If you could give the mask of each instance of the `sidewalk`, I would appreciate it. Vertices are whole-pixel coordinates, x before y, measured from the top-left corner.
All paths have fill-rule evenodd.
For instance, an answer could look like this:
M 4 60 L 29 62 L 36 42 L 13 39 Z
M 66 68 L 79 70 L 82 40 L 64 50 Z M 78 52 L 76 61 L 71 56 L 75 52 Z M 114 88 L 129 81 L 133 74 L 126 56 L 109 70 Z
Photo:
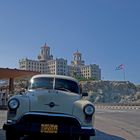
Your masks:
M 7 111 L 5 110 L 0 110 L 0 128 L 1 130 L 5 121 L 6 123 L 6 119 Z

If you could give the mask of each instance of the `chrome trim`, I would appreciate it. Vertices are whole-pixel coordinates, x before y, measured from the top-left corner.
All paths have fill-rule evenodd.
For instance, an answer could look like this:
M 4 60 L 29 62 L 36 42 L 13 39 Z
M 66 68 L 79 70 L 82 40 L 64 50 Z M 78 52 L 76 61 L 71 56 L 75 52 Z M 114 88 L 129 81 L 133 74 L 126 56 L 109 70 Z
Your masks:
M 12 123 L 14 121 L 12 120 L 7 120 L 7 123 Z
M 16 124 L 16 120 L 9 120 L 8 118 L 7 123 L 12 124 Z
M 55 117 L 59 116 L 60 117 L 64 117 L 76 119 L 79 123 L 81 126 L 81 122 L 74 116 L 66 114 L 54 114 L 50 113 L 36 112 L 29 112 L 27 113 L 26 113 L 22 116 L 29 115 L 38 115 L 42 116 L 40 115 L 46 116 Z
M 83 127 L 80 128 L 82 129 L 84 129 L 89 130 L 94 129 L 94 127 L 89 126 L 85 127 L 87 126 L 83 126 Z
M 46 105 L 47 105 L 51 108 L 55 106 L 60 106 L 60 105 L 53 103 L 55 102 L 51 102 L 47 104 L 43 104 Z

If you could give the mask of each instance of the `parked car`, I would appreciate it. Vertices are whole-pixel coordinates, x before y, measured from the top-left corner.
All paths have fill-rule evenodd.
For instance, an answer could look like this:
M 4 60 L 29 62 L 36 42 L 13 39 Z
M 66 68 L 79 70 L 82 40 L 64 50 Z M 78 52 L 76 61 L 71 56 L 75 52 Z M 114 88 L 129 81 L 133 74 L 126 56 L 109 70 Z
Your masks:
M 13 96 L 9 99 L 8 104 L 7 122 L 3 126 L 3 128 L 6 132 L 6 140 L 19 140 L 21 136 L 28 135 L 32 135 L 37 136 L 35 135 L 56 136 L 66 136 L 74 140 L 89 140 L 91 136 L 95 136 L 94 120 L 95 116 L 95 108 L 93 104 L 89 101 L 85 100 L 83 96 L 87 96 L 87 93 L 81 93 L 80 87 L 76 79 L 66 76 L 55 75 L 51 75 L 39 74 L 41 75 L 36 75 L 32 77 L 29 83 L 28 90 L 22 95 L 17 95 Z

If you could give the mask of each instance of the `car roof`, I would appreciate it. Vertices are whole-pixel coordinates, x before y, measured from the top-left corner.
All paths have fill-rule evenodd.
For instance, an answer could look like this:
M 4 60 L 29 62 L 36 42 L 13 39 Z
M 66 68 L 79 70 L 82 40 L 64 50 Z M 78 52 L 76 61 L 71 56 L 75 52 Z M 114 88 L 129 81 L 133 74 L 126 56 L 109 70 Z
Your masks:
M 42 77 L 46 77 L 55 78 L 65 79 L 74 81 L 78 83 L 78 82 L 75 78 L 68 76 L 60 75 L 46 74 L 36 74 L 38 75 L 34 75 L 31 79 Z

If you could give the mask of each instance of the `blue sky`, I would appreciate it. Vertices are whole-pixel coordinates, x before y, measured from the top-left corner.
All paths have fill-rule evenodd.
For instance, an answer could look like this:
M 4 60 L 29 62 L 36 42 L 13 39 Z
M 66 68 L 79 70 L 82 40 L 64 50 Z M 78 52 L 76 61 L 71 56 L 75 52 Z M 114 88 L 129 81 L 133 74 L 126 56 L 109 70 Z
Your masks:
M 115 69 L 118 65 L 123 64 L 125 65 L 125 70 L 126 80 L 133 82 L 140 85 L 140 61 L 139 63 L 140 57 L 140 0 L 11 0 L 0 0 L 0 67 L 18 68 L 18 63 L 19 59 L 26 57 L 30 59 L 36 59 L 40 51 L 40 47 L 47 43 L 51 48 L 51 53 L 56 57 L 60 58 L 61 57 L 67 59 L 69 64 L 72 59 L 72 54 L 78 49 L 82 54 L 82 58 L 85 60 L 86 64 L 98 64 L 102 71 L 102 79 L 107 80 L 123 80 L 123 71 L 121 70 L 115 71 Z

